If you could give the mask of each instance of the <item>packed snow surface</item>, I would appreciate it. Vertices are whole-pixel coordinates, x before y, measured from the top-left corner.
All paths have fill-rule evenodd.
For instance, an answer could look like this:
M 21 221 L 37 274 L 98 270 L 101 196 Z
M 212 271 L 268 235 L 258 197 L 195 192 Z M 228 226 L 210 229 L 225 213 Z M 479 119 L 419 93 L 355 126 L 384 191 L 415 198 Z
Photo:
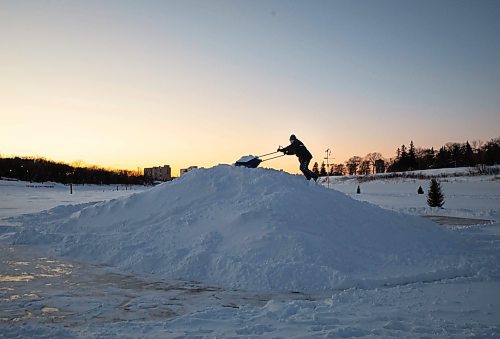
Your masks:
M 402 214 L 352 199 L 344 194 L 307 181 L 303 177 L 273 170 L 220 165 L 212 168 L 193 170 L 178 179 L 129 196 L 95 204 L 61 206 L 47 212 L 43 223 L 38 214 L 36 223 L 24 222 L 24 228 L 17 236 L 17 244 L 46 244 L 58 254 L 83 261 L 111 265 L 130 272 L 151 273 L 165 279 L 185 279 L 232 288 L 241 288 L 249 290 L 317 291 L 355 287 L 375 287 L 475 275 L 480 269 L 460 256 L 467 247 L 464 240 L 453 232 L 420 217 Z
M 256 157 L 251 155 L 246 155 L 248 156 L 242 156 L 238 161 L 237 159 L 237 163 L 245 163 L 254 159 L 258 157 Z
M 181 338 L 347 338 L 500 338 L 500 300 L 497 296 L 500 289 L 500 181 L 496 175 L 463 175 L 440 178 L 446 201 L 444 209 L 427 208 L 425 195 L 415 194 L 419 185 L 428 190 L 429 179 L 336 177 L 324 178 L 322 184 L 335 190 L 330 195 L 303 178 L 260 169 L 236 168 L 235 172 L 218 168 L 198 172 L 126 199 L 145 187 L 75 186 L 71 195 L 67 186 L 53 183 L 37 184 L 0 179 L 0 337 L 16 338 L 41 337 L 60 338 L 102 337 Z M 312 258 L 310 245 L 332 247 L 337 257 L 322 260 L 325 270 L 335 270 L 347 288 L 300 293 L 285 291 L 248 291 L 171 278 L 160 265 L 173 263 L 163 252 L 182 252 L 186 262 L 204 247 L 192 240 L 171 246 L 174 229 L 198 239 L 211 227 L 220 240 L 211 253 L 207 250 L 207 263 L 223 255 L 241 255 L 241 261 L 259 273 L 261 263 L 236 251 L 228 251 L 227 233 L 213 225 L 201 225 L 202 219 L 223 220 L 223 204 L 228 213 L 226 227 L 246 227 L 247 238 L 266 235 L 270 241 L 281 231 L 281 239 L 272 250 L 261 243 L 263 257 L 281 252 L 287 236 L 303 248 L 302 258 Z M 401 236 L 421 235 L 416 241 L 402 239 L 411 246 L 404 250 L 387 230 L 387 219 L 401 229 Z M 400 215 L 395 212 L 432 218 L 445 225 L 423 225 L 415 217 L 402 220 L 414 226 L 399 225 Z M 238 223 L 239 217 L 251 212 L 261 227 Z M 310 234 L 314 230 L 325 233 L 323 223 L 333 220 L 323 242 Z M 368 202 L 394 212 L 375 217 Z M 301 219 L 309 230 L 297 241 L 296 236 Z M 148 237 L 157 239 L 147 242 L 144 227 L 153 228 L 161 228 Z M 256 245 L 234 236 L 232 240 L 249 248 Z M 440 241 L 442 227 L 448 229 L 449 240 Z M 192 273 L 203 278 L 199 266 L 191 265 Z M 276 210 L 273 194 L 280 199 L 282 210 Z M 297 200 L 319 213 L 298 208 Z M 338 197 L 339 191 L 363 203 Z M 240 286 L 241 282 L 227 278 L 228 286 Z M 237 273 L 242 263 L 236 262 L 230 272 Z M 304 214 L 297 221 L 285 213 Z M 389 256 L 385 266 L 375 257 Z M 154 272 L 152 257 L 161 257 Z M 50 253 L 50 249 L 66 254 L 66 258 Z M 342 260 L 353 263 L 351 267 L 336 264 Z M 270 209 L 273 213 L 266 219 L 260 216 Z M 359 220 L 372 224 L 360 229 Z M 414 273 L 410 262 L 418 256 Z M 96 213 L 96 218 L 85 217 L 85 213 Z M 135 215 L 129 224 L 124 215 Z M 359 184 L 362 194 L 355 194 Z M 100 263 L 117 263 L 115 267 Z M 345 215 L 354 208 L 353 216 Z M 254 197 L 245 196 L 248 190 Z M 357 237 L 365 228 L 366 234 Z M 109 203 L 96 203 L 117 199 Z

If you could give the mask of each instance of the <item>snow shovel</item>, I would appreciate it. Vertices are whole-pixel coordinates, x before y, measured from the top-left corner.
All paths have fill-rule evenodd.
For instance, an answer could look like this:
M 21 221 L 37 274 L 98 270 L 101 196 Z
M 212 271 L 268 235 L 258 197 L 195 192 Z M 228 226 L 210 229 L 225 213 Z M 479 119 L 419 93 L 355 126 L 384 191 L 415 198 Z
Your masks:
M 257 156 L 247 155 L 249 156 L 242 156 L 237 162 L 236 160 L 235 166 L 241 166 L 250 168 L 254 168 L 258 167 L 260 163 L 266 161 L 280 157 L 284 156 L 284 154 L 272 157 L 265 159 L 260 159 L 260 157 L 263 157 L 278 153 L 280 153 L 278 151 L 266 154 Z

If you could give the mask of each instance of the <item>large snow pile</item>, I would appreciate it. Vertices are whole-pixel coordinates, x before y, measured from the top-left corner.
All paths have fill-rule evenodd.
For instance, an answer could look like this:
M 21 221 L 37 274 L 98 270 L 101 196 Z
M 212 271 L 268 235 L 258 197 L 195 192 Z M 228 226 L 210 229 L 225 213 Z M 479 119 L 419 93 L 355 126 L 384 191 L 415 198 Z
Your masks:
M 341 193 L 306 181 L 303 177 L 272 170 L 220 165 L 212 168 L 195 170 L 174 181 L 157 186 L 147 191 L 107 202 L 80 206 L 59 207 L 35 218 L 36 222 L 27 221 L 17 237 L 16 243 L 47 244 L 59 254 L 80 260 L 112 265 L 128 271 L 152 273 L 166 279 L 187 279 L 234 288 L 257 290 L 289 290 L 312 291 L 359 286 L 370 287 L 447 278 L 473 274 L 475 269 L 459 258 L 465 244 L 452 233 L 424 219 L 385 210 L 365 202 L 359 202 Z

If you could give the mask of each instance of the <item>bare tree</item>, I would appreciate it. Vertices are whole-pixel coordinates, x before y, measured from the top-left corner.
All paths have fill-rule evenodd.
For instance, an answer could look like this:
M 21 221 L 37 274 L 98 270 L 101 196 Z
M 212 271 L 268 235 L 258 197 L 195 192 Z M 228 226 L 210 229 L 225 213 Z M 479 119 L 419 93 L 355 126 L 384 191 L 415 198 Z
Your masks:
M 358 156 L 354 156 L 347 160 L 346 165 L 347 166 L 349 175 L 353 175 L 357 174 L 359 165 L 361 164 L 362 160 L 362 158 Z
M 347 169 L 345 165 L 343 164 L 337 164 L 333 166 L 335 171 L 335 174 L 338 175 L 346 175 L 347 173 Z
M 472 140 L 471 142 L 472 148 L 476 151 L 478 150 L 483 146 L 484 142 L 480 140 Z
M 381 153 L 375 152 L 371 152 L 373 153 L 369 153 L 365 156 L 365 160 L 369 161 L 370 166 L 371 165 L 373 175 L 375 172 L 376 166 L 376 161 L 379 160 L 383 159 L 383 157 Z
M 365 175 L 369 175 L 371 171 L 370 169 L 371 165 L 369 160 L 363 160 L 360 167 L 359 173 Z

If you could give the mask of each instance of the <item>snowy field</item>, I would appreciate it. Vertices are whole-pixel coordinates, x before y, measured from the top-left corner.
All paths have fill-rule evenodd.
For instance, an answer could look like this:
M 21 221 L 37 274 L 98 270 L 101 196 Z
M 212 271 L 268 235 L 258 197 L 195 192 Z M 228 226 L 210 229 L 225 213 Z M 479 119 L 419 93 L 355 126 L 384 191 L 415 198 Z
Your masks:
M 213 168 L 195 170 L 174 181 L 154 187 L 76 186 L 71 196 L 66 185 L 0 181 L 0 337 L 14 338 L 39 337 L 125 337 L 212 338 L 216 337 L 327 338 L 500 338 L 500 179 L 493 176 L 459 176 L 440 179 L 446 201 L 443 209 L 427 208 L 425 195 L 417 195 L 419 185 L 427 192 L 430 180 L 398 179 L 379 179 L 360 183 L 354 178 L 333 178 L 318 185 L 308 182 L 302 177 L 272 170 L 243 168 L 221 165 Z M 362 193 L 355 194 L 359 184 Z

